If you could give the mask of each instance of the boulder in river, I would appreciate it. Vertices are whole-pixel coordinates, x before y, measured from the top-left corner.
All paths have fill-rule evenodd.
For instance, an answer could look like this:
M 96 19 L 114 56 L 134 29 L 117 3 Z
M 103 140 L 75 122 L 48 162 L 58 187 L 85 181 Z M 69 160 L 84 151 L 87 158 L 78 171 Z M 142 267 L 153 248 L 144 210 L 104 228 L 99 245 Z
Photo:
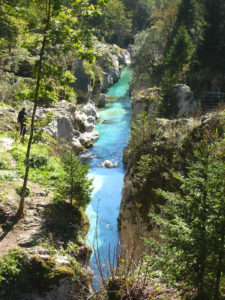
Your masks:
M 98 106 L 99 108 L 104 107 L 105 107 L 106 101 L 106 94 L 101 93 L 98 100 Z
M 102 167 L 111 168 L 115 168 L 118 164 L 118 162 L 114 163 L 113 162 L 109 160 L 105 160 L 101 165 Z

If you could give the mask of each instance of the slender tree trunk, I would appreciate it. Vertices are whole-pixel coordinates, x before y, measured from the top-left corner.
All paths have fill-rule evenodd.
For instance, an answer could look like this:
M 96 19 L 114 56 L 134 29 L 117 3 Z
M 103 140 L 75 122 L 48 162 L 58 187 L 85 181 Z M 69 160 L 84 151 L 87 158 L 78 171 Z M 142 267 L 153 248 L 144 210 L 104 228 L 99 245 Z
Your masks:
M 24 203 L 27 186 L 30 164 L 30 154 L 33 137 L 34 131 L 34 125 L 35 117 L 37 106 L 39 91 L 41 78 L 42 68 L 43 59 L 46 43 L 47 37 L 47 33 L 49 29 L 51 13 L 51 1 L 53 0 L 49 0 L 45 2 L 48 4 L 48 8 L 46 24 L 45 28 L 44 33 L 41 50 L 39 57 L 39 63 L 37 76 L 36 83 L 34 101 L 32 116 L 31 121 L 31 127 L 29 139 L 27 148 L 25 164 L 26 164 L 26 168 L 25 173 L 22 190 L 21 193 L 19 207 L 17 213 L 17 217 L 22 217 L 24 213 Z
M 74 183 L 74 176 L 73 161 L 73 153 L 71 148 L 71 161 L 70 159 L 71 167 L 71 175 L 70 173 L 71 179 L 71 193 L 70 197 L 71 195 L 70 201 L 72 206 L 73 199 Z
M 223 265 L 222 263 L 224 256 L 224 249 L 225 231 L 225 223 L 223 222 L 221 226 L 221 239 L 219 252 L 218 269 L 217 267 L 216 280 L 215 289 L 214 300 L 216 300 L 220 299 L 220 282 L 222 270 Z

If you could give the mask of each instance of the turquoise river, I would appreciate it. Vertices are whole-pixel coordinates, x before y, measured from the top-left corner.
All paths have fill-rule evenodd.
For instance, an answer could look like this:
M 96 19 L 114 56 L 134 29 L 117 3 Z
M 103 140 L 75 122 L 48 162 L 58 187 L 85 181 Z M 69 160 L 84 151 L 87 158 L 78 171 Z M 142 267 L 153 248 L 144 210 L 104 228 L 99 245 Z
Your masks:
M 91 150 L 91 155 L 93 158 L 90 163 L 90 170 L 89 175 L 93 180 L 93 199 L 86 211 L 90 221 L 90 230 L 87 239 L 87 244 L 94 249 L 98 249 L 99 255 L 104 273 L 107 277 L 109 266 L 109 250 L 112 256 L 113 250 L 118 244 L 117 218 L 119 213 L 123 180 L 125 172 L 122 160 L 123 150 L 127 143 L 129 135 L 130 127 L 131 109 L 129 95 L 129 85 L 131 78 L 131 71 L 126 68 L 122 70 L 119 81 L 108 90 L 107 95 L 113 96 L 107 103 L 105 108 L 99 110 L 100 118 L 96 126 L 96 130 L 99 134 L 99 138 Z M 101 283 L 99 271 L 96 264 L 96 259 L 93 252 L 91 259 L 90 266 L 94 272 L 94 288 L 98 288 Z M 114 168 L 108 169 L 100 166 L 106 159 L 119 164 Z

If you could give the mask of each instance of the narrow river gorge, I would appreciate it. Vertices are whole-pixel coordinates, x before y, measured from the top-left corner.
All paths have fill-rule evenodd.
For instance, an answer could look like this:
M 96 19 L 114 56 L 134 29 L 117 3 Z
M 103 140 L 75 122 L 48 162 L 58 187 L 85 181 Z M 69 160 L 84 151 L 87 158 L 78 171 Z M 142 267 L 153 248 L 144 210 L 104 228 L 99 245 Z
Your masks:
M 100 118 L 96 128 L 99 134 L 99 138 L 91 150 L 91 156 L 94 157 L 90 163 L 90 170 L 89 175 L 93 180 L 93 199 L 86 211 L 90 221 L 90 230 L 87 237 L 87 243 L 94 249 L 98 249 L 99 255 L 105 274 L 107 274 L 108 270 L 109 246 L 112 257 L 113 250 L 118 244 L 117 218 L 119 213 L 121 198 L 121 194 L 125 172 L 122 160 L 123 150 L 127 143 L 129 135 L 130 128 L 131 110 L 129 94 L 129 85 L 131 78 L 131 70 L 124 68 L 121 73 L 119 81 L 112 86 L 108 91 L 107 95 L 110 96 L 105 108 L 99 110 Z M 99 279 L 100 275 L 99 271 L 96 265 L 96 260 L 93 252 L 90 265 L 94 272 L 94 287 L 97 288 L 100 283 Z M 110 168 L 100 167 L 105 160 L 109 160 L 116 164 L 116 168 Z

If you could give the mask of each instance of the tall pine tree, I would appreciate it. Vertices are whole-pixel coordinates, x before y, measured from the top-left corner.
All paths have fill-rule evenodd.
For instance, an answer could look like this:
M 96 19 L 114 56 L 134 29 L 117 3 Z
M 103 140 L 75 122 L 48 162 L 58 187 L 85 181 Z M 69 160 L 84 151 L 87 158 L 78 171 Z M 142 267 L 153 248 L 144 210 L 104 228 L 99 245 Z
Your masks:
M 184 26 L 180 26 L 178 31 L 169 50 L 165 60 L 165 69 L 161 84 L 163 101 L 162 102 L 161 111 L 162 115 L 168 117 L 176 115 L 178 110 L 178 105 L 175 91 L 174 90 L 174 85 L 178 83 L 186 83 L 186 78 L 192 59 L 194 48 L 191 37 Z
M 162 242 L 160 243 L 152 241 L 151 246 L 154 252 L 149 259 L 154 269 L 162 270 L 162 278 L 169 280 L 179 282 L 190 291 L 194 289 L 197 295 L 197 299 L 205 300 L 208 299 L 220 300 L 220 293 L 221 275 L 225 267 L 224 255 L 225 253 L 225 165 L 223 159 L 219 157 L 215 154 L 215 147 L 210 144 L 209 139 L 205 138 L 201 143 L 200 147 L 195 153 L 195 162 L 189 162 L 188 173 L 186 178 L 180 178 L 182 185 L 180 194 L 165 192 L 161 190 L 157 192 L 167 200 L 167 205 L 162 207 L 162 216 L 151 214 L 155 221 L 160 226 Z
M 200 67 L 201 73 L 205 73 L 204 81 L 205 81 L 206 88 L 210 89 L 211 86 L 216 84 L 224 93 L 225 89 L 224 87 L 225 83 L 225 25 L 225 0 L 212 1 L 214 0 L 205 0 L 205 23 L 202 43 L 199 47 L 198 52 L 198 59 L 200 63 Z

